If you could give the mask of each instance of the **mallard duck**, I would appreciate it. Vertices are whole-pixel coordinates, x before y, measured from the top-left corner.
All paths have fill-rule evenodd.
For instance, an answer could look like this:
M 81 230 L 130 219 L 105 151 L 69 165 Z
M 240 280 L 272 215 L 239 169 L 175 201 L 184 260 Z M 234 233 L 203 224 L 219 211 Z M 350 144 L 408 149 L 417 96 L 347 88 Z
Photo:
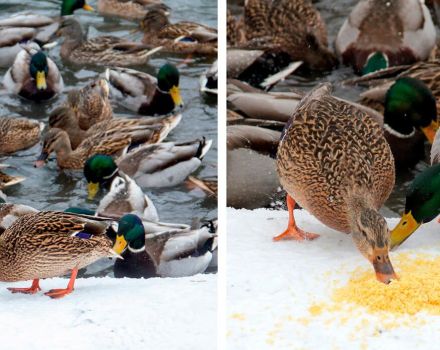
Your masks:
M 144 118 L 140 119 L 130 118 L 114 118 L 97 123 L 90 127 L 87 131 L 83 130 L 79 127 L 78 122 L 74 115 L 70 109 L 63 106 L 54 110 L 49 118 L 49 126 L 52 128 L 60 128 L 68 133 L 73 151 L 87 138 L 105 134 L 106 136 L 115 135 L 122 133 L 131 136 L 131 145 L 132 147 L 144 144 L 158 143 L 164 140 L 171 130 L 173 130 L 179 123 L 182 117 L 180 114 L 154 118 Z
M 123 18 L 129 20 L 140 20 L 145 17 L 148 12 L 152 9 L 159 9 L 163 11 L 168 15 L 170 8 L 159 0 L 98 0 L 97 7 L 99 13 L 106 16 L 112 16 Z
M 217 55 L 217 30 L 213 28 L 198 23 L 185 21 L 174 23 L 170 23 L 165 11 L 158 9 L 151 9 L 141 21 L 140 26 L 144 34 L 142 41 L 146 44 L 163 47 L 163 51 L 187 54 L 212 55 Z
M 200 79 L 200 91 L 203 93 L 217 95 L 218 81 L 218 61 L 216 60 L 202 75 Z
M 25 215 L 26 215 L 38 212 L 38 210 L 26 205 L 19 204 L 5 203 L 0 203 L 0 235 L 8 228 L 18 219 Z
M 146 73 L 130 69 L 122 68 L 106 69 L 105 76 L 109 83 L 110 88 L 111 98 L 126 108 L 142 115 L 163 115 L 183 106 L 182 98 L 180 94 L 179 83 L 179 71 L 174 65 L 167 63 L 160 68 L 156 78 Z
M 277 153 L 277 165 L 280 182 L 287 192 L 287 202 L 289 214 L 288 228 L 274 239 L 292 238 L 296 240 L 315 239 L 318 235 L 305 232 L 298 228 L 295 222 L 293 211 L 296 202 L 324 224 L 338 231 L 352 234 L 353 241 L 361 253 L 372 263 L 379 281 L 387 283 L 396 277 L 388 255 L 390 234 L 386 221 L 378 211 L 392 191 L 395 180 L 395 168 L 392 154 L 381 127 L 370 115 L 355 107 L 331 96 L 331 84 L 324 84 L 315 88 L 303 98 L 283 131 Z
M 342 26 L 337 36 L 335 45 L 337 54 L 341 57 L 344 63 L 353 66 L 356 72 L 364 74 L 395 65 L 412 63 L 421 60 L 426 60 L 429 56 L 436 43 L 436 31 L 430 14 L 424 3 L 419 0 L 395 0 L 391 1 L 375 0 L 362 0 L 354 8 L 349 17 Z
M 125 213 L 131 213 L 136 214 L 143 219 L 151 221 L 158 221 L 159 217 L 156 209 L 152 201 L 130 177 L 119 171 L 118 176 L 115 177 L 111 184 L 110 191 L 102 198 L 96 211 L 98 215 L 107 217 L 118 218 L 122 217 Z
M 51 128 L 46 134 L 43 141 L 43 145 L 41 153 L 34 165 L 36 167 L 40 167 L 44 166 L 47 159 L 52 152 L 56 153 L 58 168 L 65 169 L 82 169 L 86 160 L 94 154 L 106 154 L 114 156 L 118 156 L 125 153 L 131 142 L 131 136 L 124 134 L 120 134 L 111 136 L 107 136 L 105 133 L 101 134 L 96 134 L 92 137 L 86 138 L 73 152 L 68 134 L 63 130 L 56 128 Z
M 45 294 L 53 298 L 60 298 L 72 292 L 78 270 L 101 258 L 118 256 L 112 248 L 112 241 L 104 234 L 111 222 L 96 219 L 79 217 L 72 214 L 57 212 L 44 211 L 23 216 L 16 220 L 0 237 L 0 280 L 7 282 L 33 280 L 32 286 L 28 288 L 7 288 L 14 293 L 36 294 L 40 289 L 39 279 L 48 278 L 64 275 L 71 271 L 71 276 L 67 288 L 51 290 Z
M 0 67 L 10 67 L 16 56 L 21 50 L 21 43 L 33 40 L 40 44 L 48 43 L 59 27 L 59 17 L 54 18 L 38 14 L 24 13 L 20 13 L 0 20 Z M 63 0 L 61 6 L 61 16 L 73 15 L 74 11 L 81 8 L 93 12 L 93 8 L 86 4 L 84 0 Z
M 203 139 L 182 143 L 175 143 L 169 142 L 151 145 L 145 145 L 138 148 L 117 159 L 116 162 L 110 157 L 103 154 L 96 154 L 86 161 L 84 168 L 84 174 L 88 183 L 89 194 L 97 193 L 100 187 L 108 185 L 112 178 L 117 175 L 119 170 L 134 179 L 141 187 L 146 188 L 168 187 L 177 185 L 182 182 L 201 165 L 201 161 L 204 156 L 211 146 L 212 141 Z
M 29 148 L 39 142 L 41 132 L 44 128 L 44 123 L 24 118 L 12 118 L 0 117 L 0 153 L 1 155 L 13 153 Z
M 122 66 L 129 66 L 146 64 L 150 57 L 152 55 L 161 49 L 160 47 L 152 48 L 149 46 L 126 40 L 113 36 L 103 36 L 87 39 L 84 35 L 80 23 L 72 18 L 65 18 L 56 34 L 64 37 L 64 41 L 61 47 L 60 54 L 63 60 L 76 65 L 88 65 L 107 66 L 111 65 Z
M 21 46 L 24 48 L 17 55 L 12 66 L 7 71 L 3 79 L 3 85 L 10 93 L 19 95 L 25 98 L 36 101 L 45 100 L 49 99 L 62 92 L 64 85 L 62 77 L 55 63 L 40 49 L 38 45 L 34 43 Z
M 405 207 L 404 212 L 399 222 L 391 232 L 391 248 L 397 248 L 417 230 L 422 224 L 430 222 L 440 214 L 440 134 L 438 131 L 432 145 L 431 152 L 431 166 L 420 173 L 415 177 L 408 189 L 406 196 Z
M 123 264 L 115 263 L 115 277 L 127 277 L 127 272 L 136 274 L 129 277 L 151 277 L 155 276 L 168 277 L 178 277 L 191 276 L 205 271 L 212 260 L 212 242 L 216 236 L 215 232 L 211 234 L 206 226 L 196 230 L 192 230 L 182 225 L 153 223 L 153 225 L 144 221 L 132 214 L 126 214 L 119 220 L 115 246 L 115 250 L 125 259 Z
M 284 53 L 289 57 L 291 61 L 303 61 L 305 66 L 314 70 L 328 70 L 337 65 L 337 57 L 327 48 L 327 33 L 325 24 L 319 13 L 314 7 L 310 1 L 298 0 L 277 0 L 270 3 L 265 0 L 249 0 L 245 2 L 244 13 L 245 32 L 247 40 L 245 47 L 255 49 L 272 50 L 272 52 Z

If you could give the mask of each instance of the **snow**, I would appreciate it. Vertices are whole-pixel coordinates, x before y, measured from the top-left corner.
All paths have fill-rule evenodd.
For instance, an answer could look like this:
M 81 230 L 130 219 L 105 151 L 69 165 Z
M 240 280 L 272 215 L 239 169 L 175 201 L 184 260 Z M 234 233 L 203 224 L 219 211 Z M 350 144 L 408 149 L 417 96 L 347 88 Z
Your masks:
M 229 350 L 299 349 L 437 349 L 440 341 L 440 318 L 432 315 L 418 314 L 413 317 L 389 315 L 385 316 L 371 315 L 359 307 L 345 308 L 336 311 L 328 310 L 315 315 L 309 307 L 321 303 L 331 303 L 332 289 L 346 283 L 352 271 L 359 267 L 370 268 L 374 277 L 374 271 L 370 264 L 356 249 L 350 235 L 345 235 L 326 227 L 305 211 L 294 210 L 299 228 L 322 235 L 317 240 L 302 242 L 289 241 L 273 242 L 272 237 L 286 229 L 288 215 L 286 211 L 276 211 L 265 209 L 249 210 L 229 208 L 227 212 L 228 224 L 227 255 L 227 342 Z M 402 252 L 426 253 L 432 255 L 438 255 L 440 251 L 439 224 L 435 220 L 424 225 L 415 233 L 395 252 L 391 252 L 390 257 L 392 261 Z M 390 229 L 397 224 L 398 218 L 387 219 Z
M 17 349 L 82 349 L 150 349 L 159 350 L 163 349 L 182 350 L 216 349 L 217 290 L 215 273 L 182 278 L 116 279 L 108 277 L 100 278 L 77 279 L 73 293 L 57 300 L 50 299 L 41 292 L 35 295 L 11 294 L 5 287 L 29 287 L 31 282 L 0 283 L 0 298 L 1 302 L 0 321 L 0 342 L 2 350 Z M 68 280 L 60 278 L 39 281 L 44 292 L 53 288 L 66 288 Z

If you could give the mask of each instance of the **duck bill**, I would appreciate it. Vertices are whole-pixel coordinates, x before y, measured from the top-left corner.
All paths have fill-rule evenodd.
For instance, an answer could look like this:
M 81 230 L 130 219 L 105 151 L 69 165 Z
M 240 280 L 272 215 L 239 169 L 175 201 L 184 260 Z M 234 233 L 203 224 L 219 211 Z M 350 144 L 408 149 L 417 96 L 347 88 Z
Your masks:
M 47 87 L 45 72 L 43 71 L 38 71 L 36 75 L 36 86 L 38 90 L 45 90 Z
M 170 90 L 170 94 L 174 103 L 175 106 L 178 107 L 182 107 L 183 105 L 183 101 L 181 96 L 179 87 L 175 86 L 173 86 Z
M 116 238 L 116 240 L 112 249 L 116 254 L 120 255 L 124 252 L 127 247 L 127 242 L 124 237 L 123 235 L 117 235 Z
M 420 225 L 414 218 L 411 211 L 402 216 L 400 221 L 396 227 L 391 231 L 391 250 L 401 245 L 406 239 L 410 237 L 413 232 L 415 232 Z
M 431 121 L 430 125 L 429 125 L 426 127 L 422 127 L 421 129 L 424 134 L 430 143 L 431 144 L 433 144 L 435 137 L 435 135 L 439 127 L 439 125 L 437 121 Z
M 90 182 L 87 186 L 88 192 L 88 200 L 93 200 L 98 192 L 99 190 L 99 183 L 95 183 Z
M 94 8 L 89 5 L 85 3 L 82 8 L 87 11 L 94 11 Z
M 395 273 L 387 252 L 385 249 L 376 249 L 373 253 L 373 257 L 371 261 L 375 271 L 377 280 L 383 283 L 388 284 L 394 279 L 398 279 L 398 277 Z
M 48 153 L 44 152 L 42 152 L 34 163 L 34 167 L 36 168 L 40 168 L 42 167 L 46 164 L 48 156 L 49 156 Z

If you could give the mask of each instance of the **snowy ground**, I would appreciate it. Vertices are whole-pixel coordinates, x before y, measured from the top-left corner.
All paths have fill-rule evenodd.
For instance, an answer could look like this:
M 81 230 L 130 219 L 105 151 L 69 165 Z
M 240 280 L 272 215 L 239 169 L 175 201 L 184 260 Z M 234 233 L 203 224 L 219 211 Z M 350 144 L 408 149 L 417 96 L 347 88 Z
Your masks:
M 59 300 L 53 300 L 41 293 L 35 295 L 11 294 L 5 287 L 13 286 L 17 287 L 28 286 L 26 282 L 14 283 L 0 283 L 0 349 L 5 350 L 30 349 L 34 350 L 71 349 L 118 349 L 185 350 L 216 349 L 217 291 L 216 274 L 179 278 L 126 279 L 100 278 L 78 279 L 73 293 Z M 40 285 L 44 291 L 54 288 L 66 288 L 68 279 L 57 278 L 41 281 Z
M 355 248 L 350 236 L 339 233 L 324 226 L 305 211 L 295 210 L 298 225 L 305 230 L 321 234 L 317 240 L 301 243 L 290 241 L 272 242 L 272 237 L 287 228 L 288 212 L 259 209 L 253 211 L 228 209 L 227 270 L 228 291 L 227 314 L 227 336 L 228 350 L 305 349 L 437 349 L 440 342 L 440 317 L 425 315 L 390 317 L 371 315 L 358 308 L 336 312 L 328 311 L 314 315 L 311 306 L 316 303 L 331 302 L 331 295 L 334 287 L 345 283 L 353 270 L 359 267 L 370 268 L 369 264 Z M 391 260 L 402 252 L 421 252 L 433 254 L 440 254 L 439 224 L 434 221 L 423 226 L 394 253 L 390 254 Z M 397 219 L 388 219 L 391 229 L 397 223 Z

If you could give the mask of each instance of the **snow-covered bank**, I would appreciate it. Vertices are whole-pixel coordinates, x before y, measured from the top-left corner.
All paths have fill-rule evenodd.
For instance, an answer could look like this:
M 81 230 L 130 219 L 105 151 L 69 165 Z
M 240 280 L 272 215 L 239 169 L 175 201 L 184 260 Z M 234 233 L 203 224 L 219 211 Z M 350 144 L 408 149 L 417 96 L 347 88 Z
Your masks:
M 35 350 L 70 349 L 92 350 L 101 349 L 126 349 L 177 350 L 216 349 L 217 335 L 217 289 L 216 274 L 178 278 L 126 279 L 100 278 L 78 279 L 73 293 L 59 300 L 50 299 L 41 292 L 35 295 L 11 294 L 5 287 L 27 287 L 30 282 L 10 283 L 0 283 L 0 342 L 2 350 L 31 349 Z M 54 288 L 66 288 L 68 279 L 57 278 L 41 281 L 40 285 L 44 291 Z
M 316 303 L 331 302 L 331 296 L 335 286 L 345 284 L 354 269 L 359 267 L 370 268 L 373 277 L 374 270 L 355 248 L 350 236 L 339 233 L 324 226 L 305 211 L 294 211 L 299 227 L 322 235 L 317 240 L 301 243 L 290 241 L 272 242 L 272 237 L 287 228 L 288 212 L 262 209 L 252 211 L 228 209 L 227 281 L 228 285 L 227 334 L 228 350 L 300 349 L 436 349 L 440 341 L 440 317 L 428 315 L 404 316 L 391 320 L 368 314 L 360 308 L 344 311 L 315 313 L 309 308 Z M 402 252 L 420 252 L 440 255 L 440 224 L 434 221 L 423 226 L 394 253 L 390 256 L 392 261 Z M 389 226 L 394 227 L 398 219 L 388 219 Z

